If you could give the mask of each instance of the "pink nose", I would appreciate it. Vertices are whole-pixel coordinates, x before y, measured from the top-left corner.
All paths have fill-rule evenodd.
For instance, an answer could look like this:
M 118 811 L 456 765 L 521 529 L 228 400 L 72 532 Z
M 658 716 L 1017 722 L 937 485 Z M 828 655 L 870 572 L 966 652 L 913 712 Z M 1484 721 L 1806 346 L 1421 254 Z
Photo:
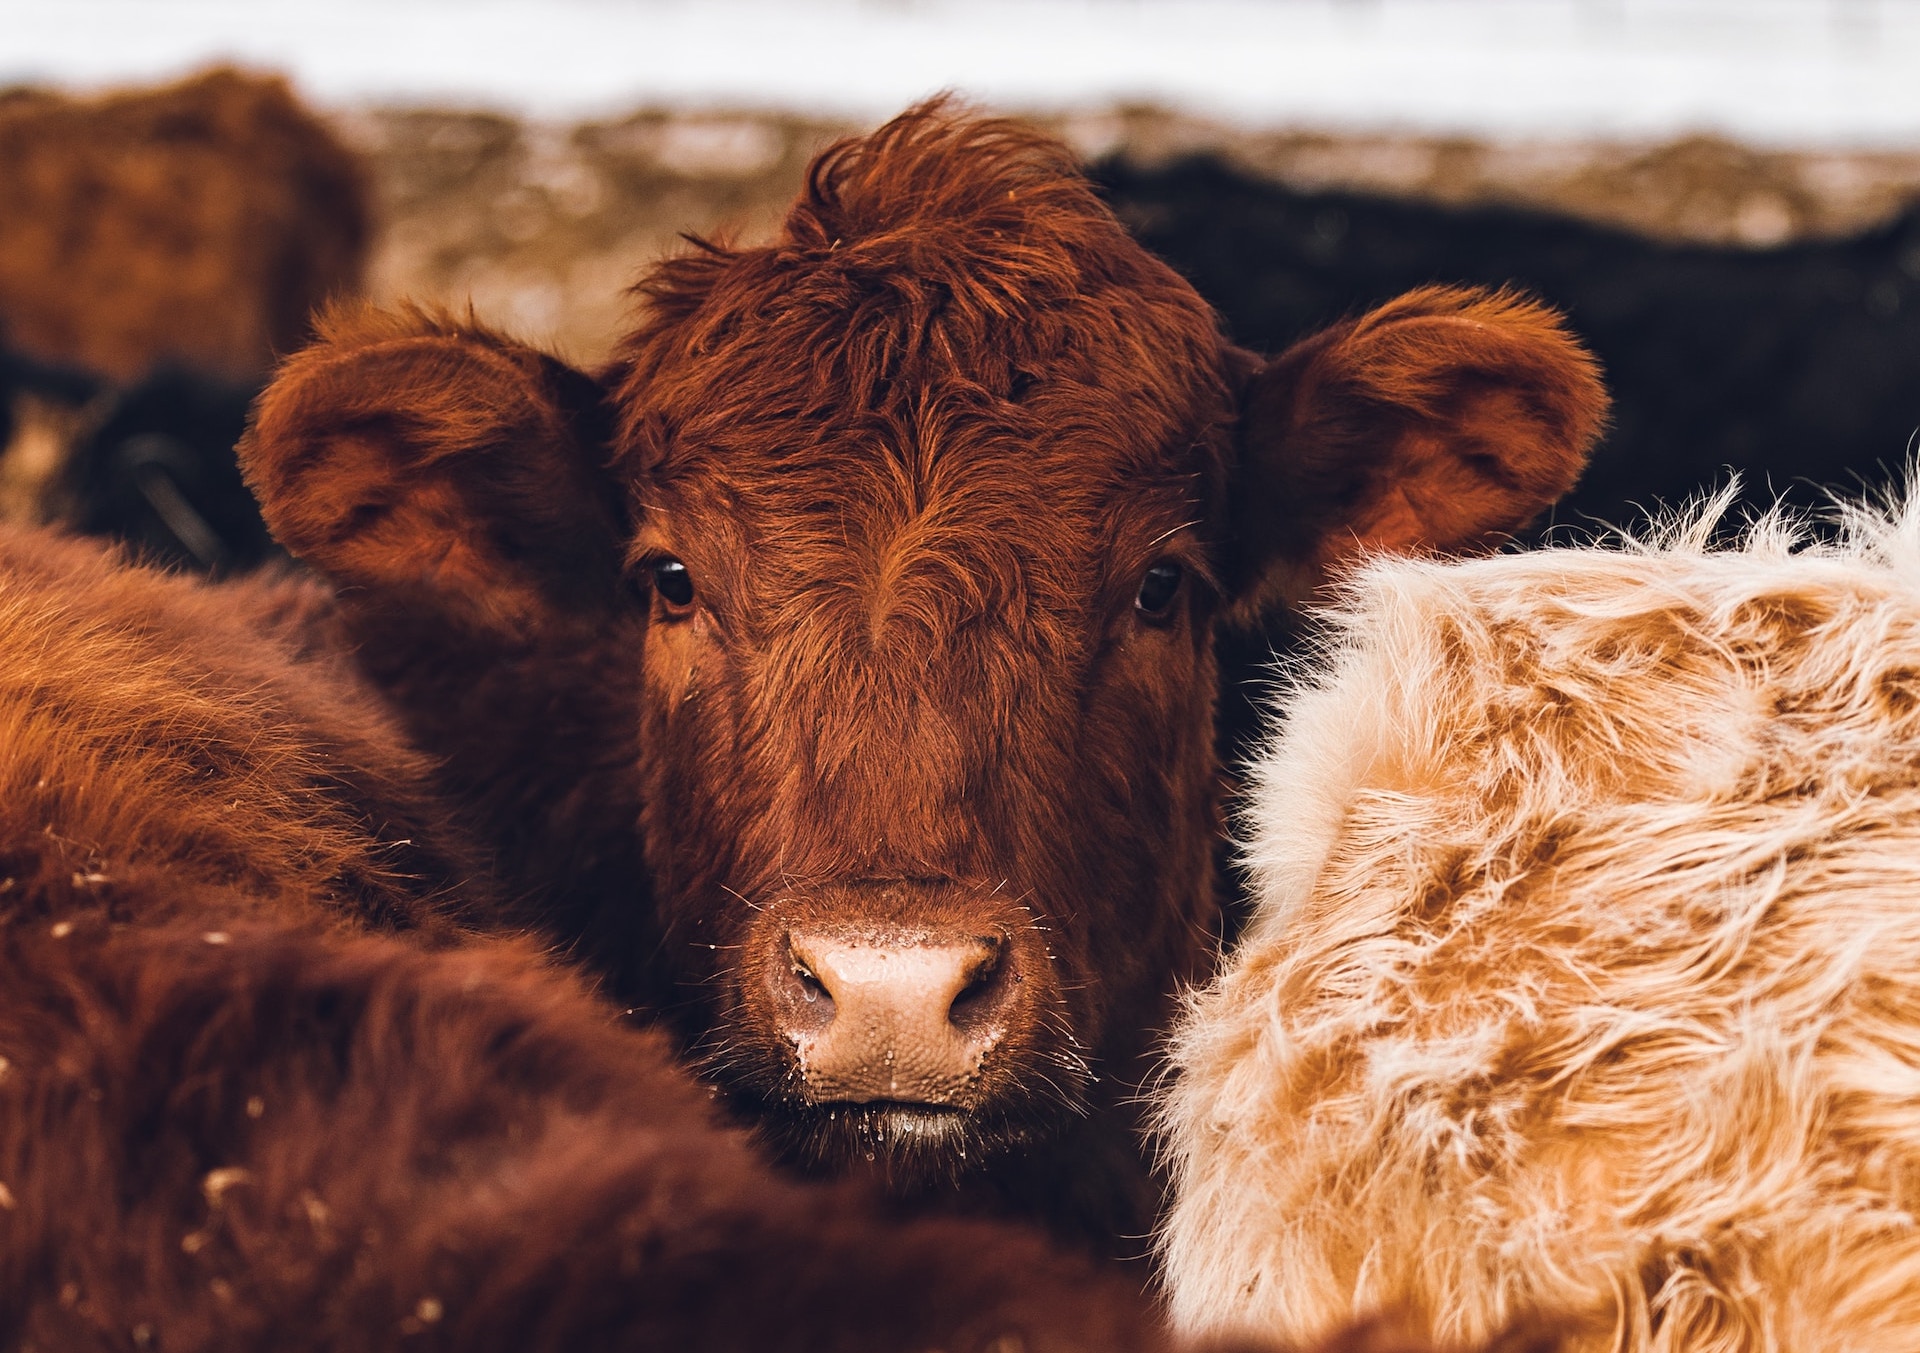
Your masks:
M 952 933 L 887 941 L 867 935 L 794 930 L 788 934 L 788 961 L 773 972 L 774 1004 L 781 1031 L 795 1046 L 807 1086 L 816 1102 L 893 1102 L 964 1106 L 985 1057 L 1004 1035 L 1011 988 L 1019 980 L 1004 940 Z

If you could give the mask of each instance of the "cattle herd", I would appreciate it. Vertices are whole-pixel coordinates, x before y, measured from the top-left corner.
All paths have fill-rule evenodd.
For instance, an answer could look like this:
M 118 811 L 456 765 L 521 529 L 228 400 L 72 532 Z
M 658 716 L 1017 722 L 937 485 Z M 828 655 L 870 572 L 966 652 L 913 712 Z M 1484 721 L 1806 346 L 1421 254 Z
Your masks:
M 0 1349 L 1352 1350 L 1724 1352 L 1920 1348 L 1920 499 L 1736 521 L 1737 488 L 1610 544 L 1539 542 L 1557 502 L 1602 515 L 1708 488 L 1719 459 L 1819 477 L 1900 461 L 1920 416 L 1913 229 L 1771 255 L 1686 254 L 1549 220 L 1418 220 L 1422 253 L 1389 203 L 1289 199 L 1203 164 L 1097 182 L 1047 135 L 936 100 L 823 152 L 771 241 L 692 244 L 640 276 L 629 331 L 605 365 L 585 371 L 467 316 L 353 300 L 369 212 L 353 159 L 276 82 L 220 72 L 174 89 L 93 102 L 0 96 L 0 244 L 0 493 L 35 524 L 0 524 Z M 1736 385 L 1726 296 L 1758 289 L 1838 345 L 1745 334 L 1790 422 L 1701 398 Z M 1776 446 L 1840 377 L 1857 377 L 1832 446 Z M 1290 643 L 1256 718 L 1241 669 Z M 1609 293 L 1651 250 L 1667 285 Z

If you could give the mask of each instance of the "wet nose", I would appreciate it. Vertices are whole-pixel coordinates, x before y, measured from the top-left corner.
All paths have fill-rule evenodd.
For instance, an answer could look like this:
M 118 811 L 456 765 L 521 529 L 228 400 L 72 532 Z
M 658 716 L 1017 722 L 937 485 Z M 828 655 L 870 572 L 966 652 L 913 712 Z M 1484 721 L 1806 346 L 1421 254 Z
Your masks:
M 924 936 L 905 941 L 797 930 L 787 935 L 788 963 L 775 965 L 775 1004 L 785 1034 L 794 1045 L 811 1095 L 818 1102 L 896 1102 L 963 1106 L 987 1052 L 1003 1037 L 1012 984 L 1019 979 L 1004 939 L 957 934 Z

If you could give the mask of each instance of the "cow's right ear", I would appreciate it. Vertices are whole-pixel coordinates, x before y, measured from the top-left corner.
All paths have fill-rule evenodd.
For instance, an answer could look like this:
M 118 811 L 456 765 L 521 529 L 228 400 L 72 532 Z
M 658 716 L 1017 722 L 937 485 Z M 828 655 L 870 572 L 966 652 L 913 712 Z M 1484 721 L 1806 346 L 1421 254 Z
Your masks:
M 606 465 L 610 415 L 598 383 L 545 354 L 480 327 L 412 309 L 389 313 L 354 304 L 322 316 L 318 341 L 285 362 L 258 401 L 239 451 L 243 469 L 273 534 L 288 550 L 360 602 L 399 597 L 470 630 L 523 639 L 556 610 L 576 613 L 613 605 L 620 589 L 621 501 Z
M 1598 365 L 1553 309 L 1511 292 L 1436 286 L 1417 290 L 1306 339 L 1269 361 L 1235 350 L 1240 397 L 1237 461 L 1233 472 L 1228 620 L 1250 626 L 1271 610 L 1302 607 L 1355 562 L 1382 551 L 1467 552 L 1496 543 L 1535 517 L 1573 487 L 1607 418 L 1608 400 Z

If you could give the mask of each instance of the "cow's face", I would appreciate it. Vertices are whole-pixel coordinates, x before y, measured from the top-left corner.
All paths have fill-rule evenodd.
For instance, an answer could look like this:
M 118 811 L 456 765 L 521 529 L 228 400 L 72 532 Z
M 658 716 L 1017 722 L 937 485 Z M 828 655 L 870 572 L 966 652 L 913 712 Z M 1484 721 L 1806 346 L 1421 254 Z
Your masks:
M 1213 623 L 1246 582 L 1227 501 L 1236 403 L 1250 379 L 1193 290 L 1127 238 L 1052 142 L 1002 124 L 959 124 L 922 112 L 828 155 L 772 247 L 701 252 L 663 267 L 641 289 L 651 308 L 621 354 L 619 464 L 632 490 L 628 567 L 651 612 L 642 653 L 643 836 L 666 936 L 703 1062 L 797 1157 L 823 1163 L 882 1156 L 897 1180 L 951 1172 L 1084 1108 L 1099 1077 L 1125 1073 L 1177 981 L 1190 975 L 1214 934 Z
M 850 148 L 818 174 L 779 246 L 670 264 L 651 282 L 655 319 L 628 345 L 621 461 L 633 491 L 628 566 L 652 613 L 641 662 L 646 847 L 667 934 L 709 1068 L 772 1118 L 795 1153 L 824 1161 L 885 1151 L 899 1170 L 946 1169 L 1084 1106 L 1091 1084 L 1211 933 L 1213 618 L 1231 407 L 1214 320 L 1192 290 L 1130 242 L 1048 143 L 1001 128 L 956 129 L 928 119 Z
M 647 309 L 606 380 L 620 421 L 608 445 L 558 397 L 549 366 L 494 335 L 430 320 L 336 323 L 329 350 L 301 356 L 264 403 L 247 456 L 272 524 L 290 548 L 368 595 L 440 596 L 464 635 L 482 627 L 515 663 L 548 610 L 578 612 L 609 591 L 558 561 L 602 557 L 586 536 L 614 528 L 644 626 L 608 624 L 621 668 L 636 669 L 642 831 L 682 1024 L 704 1067 L 796 1157 L 828 1165 L 873 1157 L 905 1184 L 954 1175 L 1086 1108 L 1145 1045 L 1165 999 L 1208 949 L 1213 919 L 1215 628 L 1300 599 L 1357 548 L 1464 548 L 1523 521 L 1571 484 L 1604 405 L 1590 363 L 1546 312 L 1510 297 L 1430 289 L 1307 341 L 1267 364 L 1225 345 L 1193 291 L 1125 237 L 1054 143 L 1006 123 L 958 122 L 925 108 L 828 155 L 773 246 L 703 250 L 661 266 L 641 288 Z M 611 463 L 625 502 L 572 505 L 602 481 L 584 462 Z

